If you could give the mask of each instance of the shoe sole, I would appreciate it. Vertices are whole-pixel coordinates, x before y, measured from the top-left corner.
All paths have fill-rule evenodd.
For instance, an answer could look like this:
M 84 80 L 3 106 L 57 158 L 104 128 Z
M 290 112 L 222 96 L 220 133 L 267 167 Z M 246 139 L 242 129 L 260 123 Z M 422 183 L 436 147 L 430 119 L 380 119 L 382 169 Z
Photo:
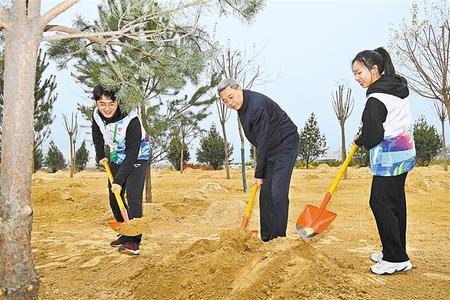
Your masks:
M 132 250 L 121 247 L 119 247 L 118 251 L 121 253 L 130 255 L 134 256 L 138 256 L 140 253 L 140 251 L 138 250 Z
M 123 246 L 123 244 L 117 245 L 112 245 L 110 244 L 111 247 L 115 248 L 119 248 Z
M 382 273 L 378 273 L 374 272 L 370 267 L 370 269 L 373 274 L 380 275 L 392 275 L 399 272 L 404 272 L 408 271 L 412 269 L 412 265 L 409 269 L 408 266 L 403 267 L 405 268 L 399 270 L 395 270 L 391 273 L 387 272 Z

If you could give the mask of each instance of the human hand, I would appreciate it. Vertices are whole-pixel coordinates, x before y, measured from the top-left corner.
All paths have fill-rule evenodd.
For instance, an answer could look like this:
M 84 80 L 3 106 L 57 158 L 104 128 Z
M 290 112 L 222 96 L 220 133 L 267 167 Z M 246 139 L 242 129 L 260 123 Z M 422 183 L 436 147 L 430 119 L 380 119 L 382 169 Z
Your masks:
M 108 162 L 109 161 L 108 158 L 105 157 L 98 162 L 103 165 L 105 163 L 103 162 Z
M 114 190 L 118 190 L 119 194 L 120 193 L 122 189 L 121 185 L 114 183 L 111 185 L 111 189 L 114 194 Z
M 254 184 L 258 185 L 259 188 L 262 184 L 263 186 L 263 179 L 261 178 L 254 178 Z

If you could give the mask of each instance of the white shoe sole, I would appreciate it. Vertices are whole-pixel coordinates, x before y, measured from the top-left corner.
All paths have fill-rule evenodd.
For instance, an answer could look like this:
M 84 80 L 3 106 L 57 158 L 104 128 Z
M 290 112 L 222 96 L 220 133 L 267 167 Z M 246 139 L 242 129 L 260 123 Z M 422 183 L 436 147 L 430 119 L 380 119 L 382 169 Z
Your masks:
M 123 247 L 119 247 L 118 250 L 119 252 L 130 255 L 136 256 L 140 254 L 140 250 L 133 250 L 127 249 Z
M 378 267 L 379 264 L 385 264 L 388 262 L 382 261 L 380 262 L 379 262 L 375 265 L 371 267 L 370 268 L 371 272 L 378 275 L 391 275 L 398 272 L 404 272 L 408 271 L 412 269 L 412 263 L 409 261 L 401 263 L 388 263 L 391 265 L 387 267 Z M 397 264 L 397 266 L 393 265 Z

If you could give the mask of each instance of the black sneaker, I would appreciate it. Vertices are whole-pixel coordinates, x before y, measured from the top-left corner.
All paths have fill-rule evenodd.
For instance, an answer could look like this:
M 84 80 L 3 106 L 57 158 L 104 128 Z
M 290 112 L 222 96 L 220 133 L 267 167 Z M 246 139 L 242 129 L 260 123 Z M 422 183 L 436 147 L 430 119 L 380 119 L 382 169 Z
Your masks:
M 115 240 L 110 243 L 110 246 L 116 248 L 117 248 L 121 247 L 125 242 L 126 244 L 127 238 L 128 237 L 121 235 L 119 235 L 118 239 Z
M 140 251 L 139 248 L 139 244 L 138 244 L 134 242 L 125 242 L 124 244 L 119 247 L 119 251 L 126 254 L 133 255 L 139 255 Z

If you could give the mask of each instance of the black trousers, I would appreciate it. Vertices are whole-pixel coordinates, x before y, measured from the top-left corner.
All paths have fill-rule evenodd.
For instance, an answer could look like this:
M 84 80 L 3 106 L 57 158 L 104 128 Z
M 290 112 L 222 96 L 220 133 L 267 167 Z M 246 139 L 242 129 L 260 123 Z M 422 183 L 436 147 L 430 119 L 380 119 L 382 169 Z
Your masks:
M 370 199 L 370 206 L 374 215 L 382 244 L 383 260 L 390 262 L 403 262 L 409 260 L 406 250 L 406 228 L 407 214 L 406 207 L 405 184 L 407 173 L 399 175 L 386 177 L 384 176 L 373 176 Z
M 277 153 L 269 154 L 266 172 L 266 177 L 263 181 L 260 192 L 260 218 L 261 238 L 264 242 L 275 238 L 286 236 L 286 232 L 288 219 L 289 201 L 289 189 L 292 172 L 298 155 L 298 139 L 278 151 Z
M 122 187 L 121 196 L 124 201 L 125 199 L 125 192 L 128 200 L 123 202 L 128 212 L 129 219 L 138 218 L 142 217 L 142 206 L 143 192 L 148 164 L 148 160 L 138 160 L 134 165 L 125 182 Z M 117 201 L 111 189 L 111 184 L 108 182 L 110 206 L 116 220 L 122 223 L 123 221 Z M 112 163 L 110 165 L 113 177 L 118 173 L 120 166 Z M 129 237 L 129 241 L 140 243 L 142 235 Z

